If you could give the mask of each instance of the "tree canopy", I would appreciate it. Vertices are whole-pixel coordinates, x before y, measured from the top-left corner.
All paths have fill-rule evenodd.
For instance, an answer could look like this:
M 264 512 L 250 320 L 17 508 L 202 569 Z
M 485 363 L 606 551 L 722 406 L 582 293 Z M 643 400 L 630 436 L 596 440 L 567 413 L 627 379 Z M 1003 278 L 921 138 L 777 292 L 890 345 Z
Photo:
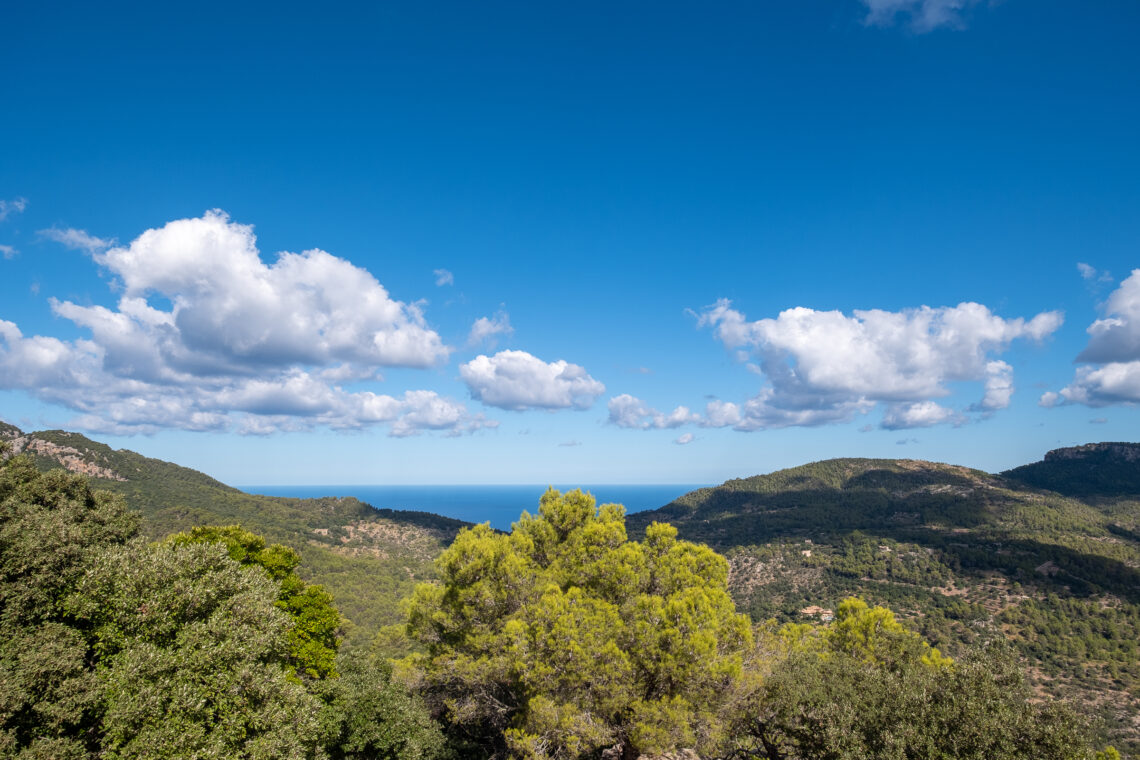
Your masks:
M 752 639 L 747 618 L 737 614 L 726 589 L 727 561 L 706 547 L 678 540 L 671 525 L 651 524 L 642 542 L 628 540 L 621 505 L 596 505 L 592 496 L 577 490 L 564 494 L 552 489 L 542 496 L 538 516 L 523 515 L 507 536 L 482 525 L 462 532 L 436 562 L 441 582 L 418 585 L 409 605 L 409 634 L 427 648 L 420 661 L 429 700 L 444 713 L 454 734 L 520 758 L 577 758 L 616 746 L 627 756 L 684 747 L 712 750 L 726 742 L 716 710 L 741 674 L 742 654 Z
M 41 475 L 27 457 L 15 457 L 0 465 L 0 685 L 0 756 L 14 756 L 21 752 L 28 757 L 84 757 L 91 744 L 86 738 L 98 725 L 102 690 L 99 678 L 89 665 L 92 641 L 67 610 L 69 597 L 88 572 L 96 550 L 124 545 L 138 530 L 138 520 L 125 512 L 121 499 L 89 489 L 85 478 L 59 470 Z
M 286 612 L 293 621 L 288 631 L 289 647 L 288 663 L 292 672 L 314 678 L 321 678 L 335 675 L 335 662 L 338 645 L 337 634 L 340 618 L 330 594 L 321 586 L 305 583 L 295 571 L 302 560 L 295 550 L 280 544 L 267 545 L 265 539 L 237 525 L 225 526 L 201 526 L 168 537 L 167 542 L 175 546 L 203 543 L 219 543 L 225 546 L 230 558 L 242 565 L 260 567 L 279 587 L 276 606 Z
M 834 623 L 822 626 L 789 624 L 765 633 L 759 643 L 766 674 L 752 706 L 740 713 L 739 744 L 733 756 L 777 760 L 1009 760 L 1032 757 L 1041 760 L 1068 760 L 1089 756 L 1082 722 L 1061 704 L 1036 702 L 1009 647 L 999 643 L 971 650 L 961 661 L 950 660 L 899 623 L 889 609 L 869 606 L 860 599 L 847 599 L 839 606 Z

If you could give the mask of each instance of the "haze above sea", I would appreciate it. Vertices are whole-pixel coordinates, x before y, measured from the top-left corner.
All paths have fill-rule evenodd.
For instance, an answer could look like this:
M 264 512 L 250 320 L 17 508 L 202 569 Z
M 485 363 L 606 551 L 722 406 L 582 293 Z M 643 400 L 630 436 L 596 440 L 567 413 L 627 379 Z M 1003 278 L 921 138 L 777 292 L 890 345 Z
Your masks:
M 455 485 L 441 486 L 399 485 L 377 486 L 373 485 L 271 486 L 248 485 L 238 487 L 247 493 L 274 496 L 309 498 L 332 496 L 339 497 L 354 497 L 377 508 L 425 511 L 474 523 L 489 522 L 493 528 L 508 530 L 524 510 L 534 514 L 538 512 L 539 500 L 547 485 Z M 553 486 L 564 492 L 577 487 L 592 494 L 599 503 L 621 503 L 629 513 L 659 508 L 688 492 L 705 486 L 699 484 L 679 485 L 633 484 L 629 485 L 609 485 Z

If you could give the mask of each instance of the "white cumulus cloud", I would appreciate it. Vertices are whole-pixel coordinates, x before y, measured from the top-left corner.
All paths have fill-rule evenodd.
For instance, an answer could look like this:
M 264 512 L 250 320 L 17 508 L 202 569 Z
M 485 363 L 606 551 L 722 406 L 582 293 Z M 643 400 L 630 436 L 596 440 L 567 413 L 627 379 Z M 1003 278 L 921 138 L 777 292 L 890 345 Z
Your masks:
M 342 383 L 378 380 L 382 367 L 434 367 L 446 361 L 451 350 L 427 324 L 419 306 L 394 300 L 371 273 L 321 250 L 279 254 L 271 266 L 261 260 L 251 226 L 233 224 L 223 212 L 215 211 L 146 231 L 128 245 L 118 246 L 72 229 L 44 235 L 92 251 L 95 260 L 117 279 L 121 295 L 114 308 L 51 299 L 54 313 L 91 332 L 91 339 L 68 341 L 43 336 L 25 337 L 14 323 L 0 321 L 0 387 L 22 389 L 82 413 L 75 424 L 93 430 L 129 434 L 171 427 L 193 430 L 232 429 L 255 434 L 323 426 L 339 429 L 381 424 L 399 437 L 430 429 L 455 434 L 496 426 L 495 422 L 468 412 L 463 404 L 426 390 L 408 390 L 397 396 L 343 388 Z
M 0 245 L 0 256 L 6 259 L 10 259 L 17 255 L 18 251 L 17 249 L 10 245 Z
M 1008 407 L 1014 390 L 1013 379 L 1013 368 L 1007 363 L 1000 360 L 994 360 L 986 363 L 985 376 L 983 381 L 984 395 L 980 402 L 970 407 L 969 411 L 989 412 Z
M 1089 343 L 1077 358 L 1078 362 L 1101 363 L 1140 360 L 1140 269 L 1136 269 L 1111 293 L 1104 306 L 1105 316 L 1093 322 L 1087 330 L 1090 336 Z
M 1058 406 L 1071 403 L 1083 404 L 1092 407 L 1101 407 L 1122 404 L 1134 404 L 1140 402 L 1140 360 L 1128 362 L 1113 362 L 1100 366 L 1079 367 L 1072 383 L 1058 392 L 1047 392 L 1041 396 L 1041 405 L 1048 407 Z
M 679 445 L 685 445 L 690 443 L 694 441 L 695 437 L 693 433 L 688 432 L 679 436 L 674 442 Z
M 414 435 L 425 430 L 445 431 L 448 435 L 456 436 L 482 429 L 498 427 L 498 421 L 488 420 L 482 415 L 470 415 L 463 404 L 442 397 L 432 391 L 406 391 L 399 404 L 394 422 L 391 428 L 391 434 L 400 437 Z
M 947 422 L 962 419 L 953 410 L 932 401 L 923 401 L 913 403 L 893 404 L 889 406 L 883 418 L 882 427 L 886 429 L 893 430 L 921 427 L 928 427 Z
M 42 336 L 24 337 L 16 323 L 0 319 L 0 383 L 2 387 L 30 389 L 41 388 L 46 390 L 84 385 L 91 378 L 100 375 L 102 351 L 96 344 L 90 341 L 66 342 L 53 337 Z
M 440 268 L 432 271 L 435 276 L 435 283 L 437 286 L 454 285 L 454 274 L 448 270 Z
M 200 218 L 179 220 L 142 234 L 128 246 L 112 247 L 94 258 L 120 280 L 124 291 L 117 313 L 100 307 L 83 307 L 64 302 L 55 309 L 60 314 L 99 333 L 103 329 L 109 341 L 127 331 L 142 331 L 165 368 L 196 374 L 260 372 L 263 367 L 350 362 L 374 366 L 431 367 L 446 361 L 450 350 L 426 324 L 418 306 L 394 300 L 368 271 L 318 249 L 297 253 L 282 252 L 271 266 L 261 262 L 251 226 L 232 223 L 224 213 L 212 210 Z M 168 313 L 148 307 L 145 299 L 152 295 L 163 296 L 174 305 Z
M 1011 366 L 992 357 L 1018 338 L 1039 341 L 1053 333 L 1063 322 L 1060 312 L 1043 312 L 1030 319 L 1003 319 L 976 302 L 941 308 L 922 307 L 900 311 L 856 310 L 851 314 L 798 307 L 781 312 L 777 317 L 750 321 L 723 299 L 699 315 L 699 325 L 711 327 L 728 349 L 753 356 L 768 386 L 742 405 L 709 404 L 704 424 L 730 426 L 743 430 L 844 422 L 885 402 L 889 407 L 883 426 L 900 427 L 912 421 L 916 427 L 955 420 L 956 414 L 941 414 L 932 406 L 912 406 L 949 395 L 948 383 L 981 382 L 984 395 L 969 411 L 991 412 L 1008 406 L 1013 390 Z
M 499 352 L 493 356 L 481 355 L 460 366 L 460 376 L 474 398 L 487 405 L 510 410 L 575 408 L 588 409 L 605 390 L 604 385 L 590 376 L 583 367 L 560 360 L 548 363 L 524 351 L 508 350 Z
M 740 406 L 736 403 L 714 400 L 707 403 L 704 417 L 703 424 L 709 427 L 727 427 L 734 426 L 740 423 L 742 418 Z
M 1077 368 L 1074 381 L 1058 392 L 1046 392 L 1039 401 L 1044 407 L 1075 403 L 1096 407 L 1140 402 L 1140 269 L 1136 269 L 1111 293 L 1104 306 L 1104 316 L 1088 327 L 1089 341 L 1076 360 L 1086 365 Z
M 609 422 L 622 428 L 641 429 L 659 429 L 674 428 L 699 421 L 700 417 L 690 411 L 687 407 L 679 406 L 667 415 L 646 405 L 643 401 L 629 394 L 622 394 L 610 399 L 608 404 Z
M 980 0 L 861 0 L 867 11 L 865 23 L 876 26 L 892 26 L 902 18 L 915 32 L 924 33 L 941 27 L 960 29 L 965 27 L 964 13 L 973 6 L 978 4 Z

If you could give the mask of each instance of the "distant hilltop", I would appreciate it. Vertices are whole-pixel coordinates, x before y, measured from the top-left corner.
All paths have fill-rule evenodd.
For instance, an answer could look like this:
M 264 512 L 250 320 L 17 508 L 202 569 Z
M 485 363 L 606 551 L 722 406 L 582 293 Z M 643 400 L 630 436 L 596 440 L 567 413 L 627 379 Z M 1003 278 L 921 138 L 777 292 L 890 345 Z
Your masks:
M 1116 459 L 1126 462 L 1135 462 L 1140 461 L 1140 444 L 1124 442 L 1101 442 L 1072 447 L 1068 447 L 1052 450 L 1045 454 L 1044 461 L 1049 462 L 1064 460 L 1074 460 L 1096 458 L 1100 455 L 1105 455 L 1109 458 Z
M 1140 443 L 1120 442 L 1099 442 L 1049 451 L 1041 462 L 1025 465 L 1003 473 L 1006 477 L 1037 487 L 1076 497 L 1115 497 L 1140 495 Z

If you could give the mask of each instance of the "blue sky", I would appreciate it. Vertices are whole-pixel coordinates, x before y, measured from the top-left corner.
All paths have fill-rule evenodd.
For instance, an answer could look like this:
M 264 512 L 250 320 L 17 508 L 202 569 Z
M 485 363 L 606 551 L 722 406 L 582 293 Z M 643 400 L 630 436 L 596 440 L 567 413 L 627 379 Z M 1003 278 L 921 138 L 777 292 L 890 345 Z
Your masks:
M 1126 2 L 919 0 L 803 0 L 753 3 L 397 4 L 22 4 L 7 10 L 0 54 L 0 417 L 25 429 L 63 427 L 242 484 L 715 482 L 838 455 L 925 458 L 998 470 L 1037 459 L 1051 447 L 1098 440 L 1135 440 L 1140 423 L 1140 146 L 1140 5 Z

